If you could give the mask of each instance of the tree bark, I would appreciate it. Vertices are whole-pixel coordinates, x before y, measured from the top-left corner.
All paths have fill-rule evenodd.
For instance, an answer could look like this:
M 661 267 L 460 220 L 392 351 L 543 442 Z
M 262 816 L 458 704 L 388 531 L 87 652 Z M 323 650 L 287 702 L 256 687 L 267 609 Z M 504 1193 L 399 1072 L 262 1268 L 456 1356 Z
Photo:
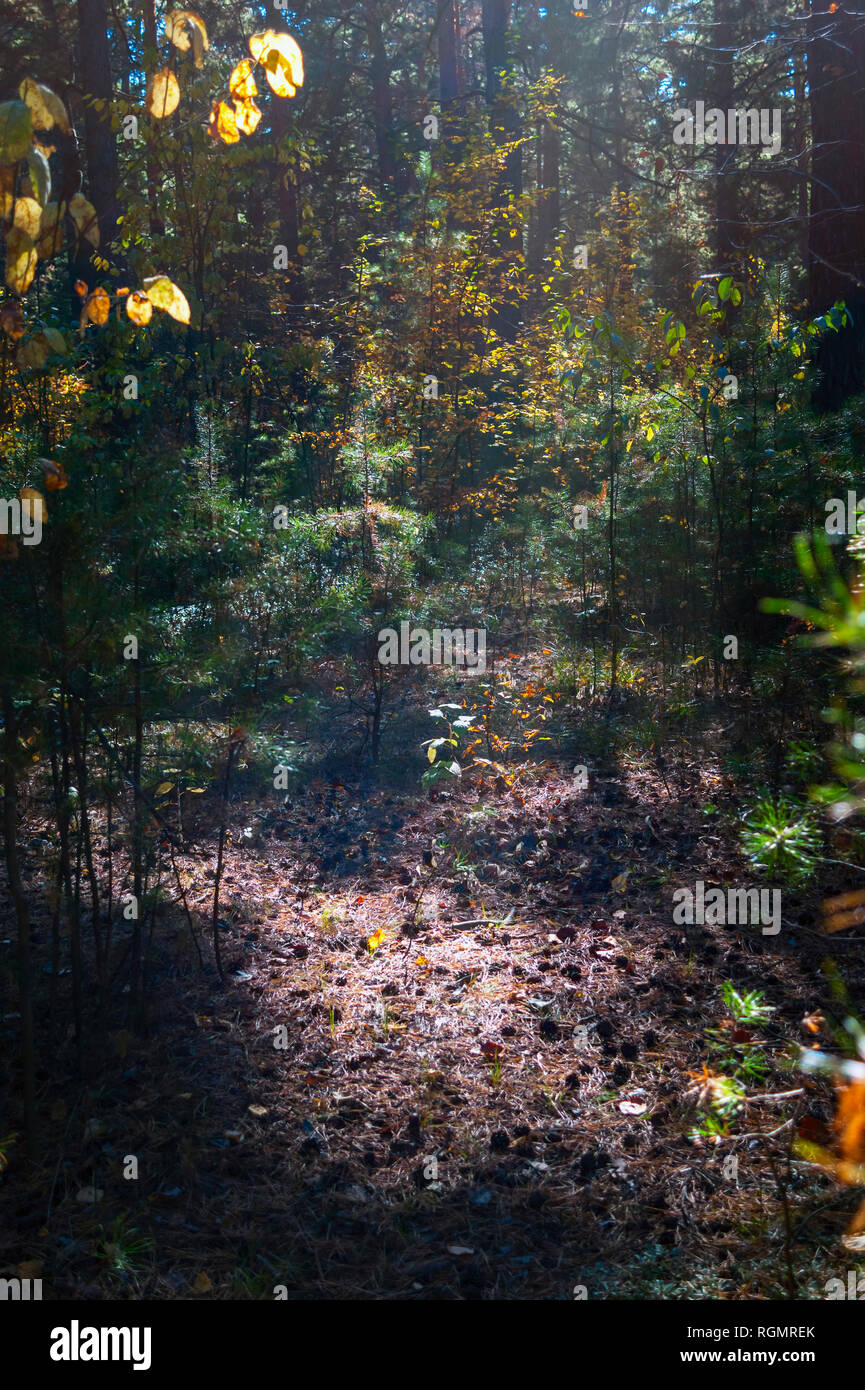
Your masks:
M 523 249 L 520 224 L 508 214 L 509 207 L 522 194 L 522 161 L 521 148 L 517 145 L 506 154 L 501 175 L 494 190 L 493 200 L 497 211 L 493 235 L 495 268 L 500 276 L 499 301 L 491 316 L 491 327 L 504 341 L 514 341 L 517 335 L 520 315 L 519 298 L 515 283 L 518 272 L 516 262 Z M 487 100 L 491 133 L 496 144 L 502 146 L 514 142 L 519 135 L 520 123 L 509 79 L 510 71 L 507 40 L 510 8 L 509 0 L 483 0 L 482 17 Z M 515 237 L 511 235 L 514 230 L 520 233 Z
M 817 382 L 813 400 L 820 409 L 837 409 L 846 398 L 862 389 L 865 340 L 862 318 L 865 307 L 865 17 L 842 9 L 829 16 L 823 0 L 812 0 L 807 61 L 811 114 L 812 146 L 809 230 L 809 305 L 814 314 L 824 313 L 838 300 L 846 301 L 854 320 L 836 332 L 826 332 L 816 353 Z
M 396 184 L 396 164 L 393 134 L 393 101 L 390 80 L 390 66 L 384 41 L 380 11 L 374 0 L 366 6 L 367 28 L 372 51 L 370 74 L 372 85 L 372 106 L 380 190 L 385 195 L 393 194 Z
M 101 234 L 100 249 L 104 255 L 116 239 L 118 212 L 117 190 L 118 182 L 118 163 L 114 132 L 111 127 L 111 107 L 113 91 L 107 9 L 105 0 L 77 0 L 80 86 L 85 100 L 84 126 L 86 163 L 88 176 L 88 195 L 96 210 Z M 105 104 L 99 109 L 93 106 L 93 99 Z
M 3 794 L 3 820 L 6 864 L 9 887 L 17 924 L 17 966 L 21 1023 L 21 1051 L 25 1144 L 28 1158 L 33 1161 L 36 1156 L 35 1059 L 29 912 L 21 881 L 17 850 L 17 767 L 16 762 L 17 720 L 10 686 L 3 686 L 2 697 L 4 727 Z

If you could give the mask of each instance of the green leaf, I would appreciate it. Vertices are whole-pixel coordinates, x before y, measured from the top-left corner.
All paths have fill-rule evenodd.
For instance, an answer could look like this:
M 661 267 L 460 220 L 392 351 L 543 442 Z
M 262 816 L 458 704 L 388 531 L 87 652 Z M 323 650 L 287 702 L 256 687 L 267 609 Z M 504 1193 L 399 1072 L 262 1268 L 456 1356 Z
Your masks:
M 0 102 L 0 164 L 15 164 L 31 150 L 33 133 L 31 113 L 27 106 L 21 101 Z

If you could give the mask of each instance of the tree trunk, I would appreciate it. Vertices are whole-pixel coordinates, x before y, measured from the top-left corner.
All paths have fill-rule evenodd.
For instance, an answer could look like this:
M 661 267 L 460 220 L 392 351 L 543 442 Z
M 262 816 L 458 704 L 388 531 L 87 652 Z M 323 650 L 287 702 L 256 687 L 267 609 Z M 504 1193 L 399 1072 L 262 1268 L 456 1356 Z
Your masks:
M 861 15 L 840 11 L 830 16 L 821 0 L 812 0 L 807 66 L 810 95 L 812 139 L 811 196 L 809 227 L 809 305 L 814 314 L 826 312 L 838 299 L 847 302 L 855 322 L 822 337 L 816 357 L 818 379 L 813 399 L 820 409 L 837 409 L 845 399 L 862 389 L 865 334 L 861 322 L 865 305 L 865 84 L 865 23 Z
M 715 218 L 714 239 L 715 267 L 720 275 L 734 274 L 736 268 L 737 246 L 737 229 L 736 164 L 738 147 L 734 141 L 715 145 Z M 733 59 L 736 46 L 736 22 L 732 0 L 714 0 L 713 13 L 713 46 L 717 54 L 714 66 L 714 92 L 712 105 L 725 112 L 735 108 Z
M 366 7 L 367 28 L 372 52 L 370 71 L 372 86 L 372 105 L 380 189 L 383 195 L 393 194 L 396 184 L 396 166 L 393 133 L 393 105 L 390 81 L 390 68 L 384 41 L 380 12 L 373 0 Z
M 438 40 L 440 103 L 442 114 L 446 113 L 448 108 L 459 97 L 459 30 L 456 0 L 445 0 L 440 7 L 437 36 Z
M 149 123 L 145 137 L 147 144 L 146 167 L 146 178 L 149 215 L 149 228 L 152 235 L 164 235 L 165 225 L 159 209 L 159 197 L 161 189 L 161 179 L 159 166 L 154 151 L 152 138 L 156 122 L 154 118 L 152 124 Z M 145 50 L 144 57 L 145 72 L 149 78 L 158 66 L 158 44 L 155 5 L 155 0 L 142 0 Z
M 504 341 L 514 341 L 517 335 L 520 314 L 519 297 L 515 283 L 518 274 L 516 257 L 522 258 L 522 230 L 511 206 L 522 193 L 522 166 L 521 151 L 518 145 L 507 153 L 502 171 L 494 191 L 494 204 L 497 210 L 493 239 L 494 269 L 501 279 L 497 292 L 498 304 L 491 316 L 491 327 Z M 500 146 L 512 143 L 519 136 L 520 124 L 511 87 L 507 37 L 510 7 L 509 0 L 483 0 L 482 17 L 486 79 L 486 99 L 488 104 L 490 128 L 495 143 Z
M 10 686 L 3 686 L 2 697 L 4 726 L 3 801 L 3 822 L 7 876 L 17 924 L 17 965 L 21 1027 L 21 1056 L 23 1085 L 24 1125 L 27 1156 L 32 1160 L 36 1157 L 35 1060 L 29 912 L 21 881 L 17 852 L 17 720 Z
M 114 133 L 111 126 L 112 80 L 107 8 L 105 0 L 77 0 L 80 84 L 85 100 L 84 124 L 86 161 L 88 178 L 88 195 L 96 210 L 101 234 L 101 250 L 104 255 L 116 238 L 118 211 L 117 193 L 118 177 L 118 164 Z M 94 107 L 93 98 L 105 104 L 100 109 Z

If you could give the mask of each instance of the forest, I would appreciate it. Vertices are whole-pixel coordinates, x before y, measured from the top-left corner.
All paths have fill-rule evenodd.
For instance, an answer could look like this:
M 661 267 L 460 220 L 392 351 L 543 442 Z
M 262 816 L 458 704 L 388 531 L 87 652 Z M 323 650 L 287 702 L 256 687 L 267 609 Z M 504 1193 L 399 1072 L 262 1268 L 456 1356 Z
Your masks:
M 226 0 L 0 0 L 0 1165 L 0 1302 L 555 1301 L 763 1305 L 763 1320 L 808 1319 L 783 1305 L 865 1297 L 865 12 L 825 0 L 547 0 L 336 0 L 282 5 Z

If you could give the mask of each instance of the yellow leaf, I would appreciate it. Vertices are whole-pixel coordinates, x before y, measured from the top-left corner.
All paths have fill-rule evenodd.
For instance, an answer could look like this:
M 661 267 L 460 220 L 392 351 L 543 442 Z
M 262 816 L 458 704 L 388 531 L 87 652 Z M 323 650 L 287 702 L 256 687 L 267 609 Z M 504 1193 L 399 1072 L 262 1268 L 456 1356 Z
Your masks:
M 37 242 L 37 253 L 40 259 L 46 260 L 50 259 L 62 249 L 64 238 L 62 220 L 57 202 L 50 202 L 44 208 L 41 214 L 39 234 Z
M 100 236 L 96 211 L 92 204 L 80 194 L 76 194 L 69 202 L 68 210 L 79 234 L 95 248 L 99 246 Z
M 187 10 L 174 10 L 166 18 L 166 37 L 178 50 L 186 52 L 192 48 L 196 67 L 201 69 L 203 61 L 203 51 L 209 48 L 209 41 L 204 21 L 197 13 Z
M 253 75 L 253 64 L 250 59 L 243 59 L 234 69 L 230 77 L 229 88 L 232 97 L 237 101 L 243 101 L 258 95 L 258 88 Z
M 249 40 L 249 48 L 253 61 L 257 63 L 270 40 L 276 36 L 276 31 L 269 29 L 268 30 L 252 35 Z
M 150 80 L 147 93 L 147 109 L 149 113 L 158 119 L 162 119 L 174 113 L 180 103 L 180 88 L 176 77 L 172 71 L 166 67 L 155 73 Z
M 28 197 L 20 197 L 15 201 L 13 216 L 13 226 L 26 234 L 28 238 L 35 242 L 39 236 L 42 216 L 42 208 L 36 199 Z
M 431 745 L 428 749 L 427 754 L 428 760 L 431 764 L 435 762 L 436 756 L 436 748 Z
M 237 126 L 237 116 L 235 111 L 223 101 L 213 102 L 209 129 L 213 138 L 221 138 L 225 144 L 237 143 L 240 138 Z
M 37 489 L 26 487 L 19 490 L 20 500 L 26 507 L 30 520 L 35 516 L 40 522 L 45 518 L 47 511 L 45 500 L 42 494 Z
M 98 326 L 104 326 L 107 322 L 110 314 L 111 304 L 110 297 L 105 289 L 100 286 L 93 290 L 85 303 L 86 316 L 90 321 Z
M 156 789 L 156 795 L 161 796 L 166 794 L 173 789 L 174 783 L 172 782 L 162 782 Z
M 37 252 L 33 241 L 21 230 L 13 227 L 7 232 L 5 280 L 7 287 L 17 295 L 25 294 L 32 282 L 37 266 Z
M 238 131 L 242 134 L 248 136 L 254 133 L 261 119 L 262 113 L 253 99 L 249 98 L 236 104 L 236 122 Z
M 15 165 L 1 165 L 0 170 L 0 221 L 5 221 L 11 218 L 15 191 L 17 170 Z
M 71 135 L 72 129 L 66 109 L 60 97 L 48 88 L 30 78 L 25 78 L 19 86 L 19 95 L 30 111 L 34 130 L 50 130 L 56 125 L 64 134 Z
M 178 322 L 190 324 L 190 307 L 184 294 L 167 276 L 157 276 L 144 280 L 144 290 L 153 305 L 167 313 Z
M 301 50 L 295 39 L 288 34 L 268 30 L 250 38 L 249 44 L 252 57 L 263 64 L 268 83 L 275 94 L 281 97 L 293 97 L 304 80 L 303 58 Z
M 629 871 L 624 871 L 613 878 L 611 882 L 611 887 L 615 892 L 623 893 L 627 890 L 628 882 L 628 877 Z
M 126 300 L 126 311 L 129 318 L 136 326 L 145 326 L 151 321 L 153 310 L 153 304 L 148 295 L 139 291 L 133 291 Z
M 193 1287 L 196 1292 L 201 1293 L 207 1293 L 211 1292 L 213 1287 L 210 1278 L 206 1272 L 200 1272 L 193 1282 Z
M 374 952 L 382 942 L 384 939 L 384 932 L 382 928 L 378 928 L 370 937 L 368 941 L 368 947 L 370 952 Z

